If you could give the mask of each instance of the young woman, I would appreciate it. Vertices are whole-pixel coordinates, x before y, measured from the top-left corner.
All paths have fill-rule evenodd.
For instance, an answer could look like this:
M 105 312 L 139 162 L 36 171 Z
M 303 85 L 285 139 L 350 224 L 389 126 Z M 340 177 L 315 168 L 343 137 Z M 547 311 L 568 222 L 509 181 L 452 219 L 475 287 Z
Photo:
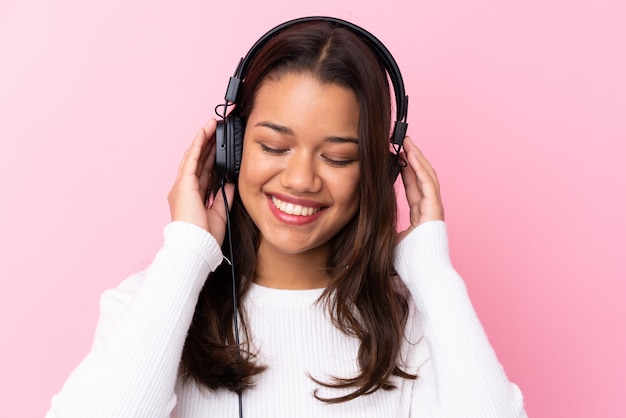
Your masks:
M 211 120 L 198 133 L 184 157 L 169 197 L 172 221 L 165 229 L 163 246 L 148 269 L 127 279 L 116 289 L 105 292 L 93 349 L 69 378 L 61 392 L 54 397 L 48 417 L 381 417 L 525 417 L 520 389 L 508 381 L 473 310 L 462 281 L 450 264 L 442 203 L 435 171 L 407 136 L 404 141 L 402 177 L 410 210 L 410 228 L 397 234 L 393 165 L 389 158 L 391 115 L 390 89 L 380 55 L 354 28 L 337 20 L 320 18 L 293 23 L 273 34 L 252 58 L 234 109 L 228 117 L 240 117 L 244 128 L 241 164 L 235 184 L 224 184 L 224 194 L 217 192 L 214 164 L 216 157 L 216 120 Z M 231 202 L 232 238 L 226 237 L 227 214 L 222 197 Z M 231 261 L 235 269 L 235 293 L 231 281 Z M 236 318 L 240 344 L 233 323 Z M 205 205 L 207 189 L 212 195 Z

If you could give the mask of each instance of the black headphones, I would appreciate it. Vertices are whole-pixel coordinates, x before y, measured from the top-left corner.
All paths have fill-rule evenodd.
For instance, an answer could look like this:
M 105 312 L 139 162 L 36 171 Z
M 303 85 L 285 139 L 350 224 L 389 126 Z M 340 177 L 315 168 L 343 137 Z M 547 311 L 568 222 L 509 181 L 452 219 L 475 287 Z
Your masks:
M 236 104 L 240 85 L 245 78 L 247 68 L 255 56 L 272 37 L 283 30 L 295 24 L 312 21 L 323 21 L 331 23 L 333 26 L 347 28 L 364 40 L 382 63 L 392 82 L 396 104 L 396 119 L 390 140 L 397 152 L 391 155 L 393 162 L 394 180 L 398 173 L 400 166 L 398 153 L 405 137 L 407 128 L 408 95 L 406 97 L 402 76 L 395 60 L 387 48 L 373 35 L 364 29 L 347 21 L 330 17 L 315 16 L 291 20 L 277 26 L 269 31 L 258 40 L 240 61 L 234 75 L 230 78 L 225 96 L 223 120 L 218 121 L 216 131 L 216 169 L 218 177 L 228 182 L 236 182 L 240 166 L 242 153 L 245 122 L 236 116 L 226 115 L 226 108 L 231 105 Z

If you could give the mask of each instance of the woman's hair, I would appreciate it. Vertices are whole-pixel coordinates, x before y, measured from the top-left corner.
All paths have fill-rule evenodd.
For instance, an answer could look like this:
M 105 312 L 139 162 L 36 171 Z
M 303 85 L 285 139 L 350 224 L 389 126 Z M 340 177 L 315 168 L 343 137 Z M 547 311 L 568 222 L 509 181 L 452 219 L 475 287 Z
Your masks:
M 360 372 L 356 377 L 333 376 L 330 382 L 323 382 L 311 376 L 321 386 L 336 388 L 355 388 L 348 395 L 322 400 L 331 403 L 347 401 L 382 389 L 392 389 L 391 375 L 415 380 L 416 375 L 406 373 L 398 365 L 408 310 L 407 294 L 394 279 L 393 259 L 396 231 L 396 199 L 388 159 L 391 110 L 390 90 L 384 67 L 365 41 L 350 30 L 324 21 L 314 21 L 291 26 L 271 38 L 253 60 L 248 69 L 234 113 L 245 120 L 252 110 L 257 91 L 266 78 L 276 80 L 289 73 L 312 75 L 323 83 L 337 84 L 354 91 L 359 104 L 359 160 L 361 165 L 359 209 L 352 220 L 333 238 L 327 270 L 332 279 L 317 303 L 325 303 L 334 325 L 344 333 L 361 341 L 358 356 Z M 256 362 L 253 343 L 250 339 L 243 310 L 239 324 L 243 332 L 242 347 L 236 347 L 233 329 L 233 312 L 230 266 L 223 262 L 208 278 L 201 292 L 183 351 L 181 369 L 182 376 L 210 389 L 225 388 L 235 391 L 244 390 L 254 385 L 254 376 L 266 368 Z M 237 291 L 239 302 L 243 299 L 255 274 L 255 258 L 259 240 L 259 233 L 236 192 L 231 215 Z M 223 249 L 229 245 L 226 238 Z

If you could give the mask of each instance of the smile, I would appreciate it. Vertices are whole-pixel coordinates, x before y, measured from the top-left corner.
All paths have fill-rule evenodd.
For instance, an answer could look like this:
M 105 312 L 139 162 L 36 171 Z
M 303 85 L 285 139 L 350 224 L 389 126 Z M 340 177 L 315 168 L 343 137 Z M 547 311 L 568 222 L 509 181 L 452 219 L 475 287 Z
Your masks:
M 274 206 L 280 211 L 290 215 L 303 216 L 311 216 L 316 213 L 319 212 L 320 208 L 306 207 L 296 204 L 284 202 L 277 198 L 272 196 L 271 200 Z

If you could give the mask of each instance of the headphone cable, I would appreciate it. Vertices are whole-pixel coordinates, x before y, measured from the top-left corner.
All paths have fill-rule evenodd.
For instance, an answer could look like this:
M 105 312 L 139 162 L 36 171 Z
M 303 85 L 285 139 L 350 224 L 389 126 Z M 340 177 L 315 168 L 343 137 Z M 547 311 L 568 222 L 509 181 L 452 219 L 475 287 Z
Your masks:
M 233 311 L 233 321 L 235 342 L 237 349 L 237 360 L 241 360 L 241 355 L 238 320 L 238 303 L 237 296 L 236 279 L 234 263 L 234 254 L 233 250 L 230 217 L 230 210 L 224 187 L 225 183 L 223 178 L 220 182 L 220 186 L 225 207 L 226 223 L 227 235 L 229 247 L 229 251 L 231 271 L 232 287 Z M 243 418 L 242 393 L 242 389 L 237 390 L 238 400 L 239 418 Z

